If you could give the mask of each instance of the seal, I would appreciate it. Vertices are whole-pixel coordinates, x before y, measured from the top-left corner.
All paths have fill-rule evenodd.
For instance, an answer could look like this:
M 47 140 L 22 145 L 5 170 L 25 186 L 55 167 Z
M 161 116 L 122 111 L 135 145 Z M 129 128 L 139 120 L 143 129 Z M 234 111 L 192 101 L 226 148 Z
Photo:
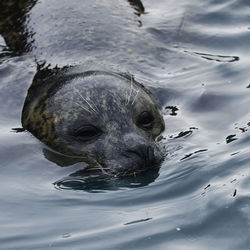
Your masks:
M 126 176 L 141 172 L 147 169 L 158 167 L 163 158 L 163 154 L 155 139 L 164 129 L 165 125 L 156 101 L 150 91 L 128 74 L 117 72 L 100 71 L 96 70 L 83 72 L 78 66 L 60 69 L 56 68 L 52 70 L 46 69 L 40 70 L 35 76 L 27 94 L 22 113 L 22 122 L 23 128 L 29 131 L 42 142 L 58 153 L 71 157 L 75 157 L 88 164 L 88 169 L 94 170 L 100 170 L 105 174 L 116 176 Z

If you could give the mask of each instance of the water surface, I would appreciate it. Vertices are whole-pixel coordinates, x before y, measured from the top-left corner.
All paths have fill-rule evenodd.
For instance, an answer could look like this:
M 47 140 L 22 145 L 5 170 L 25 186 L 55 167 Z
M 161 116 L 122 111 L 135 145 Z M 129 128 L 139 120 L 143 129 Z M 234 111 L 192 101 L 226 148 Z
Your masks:
M 0 201 L 0 249 L 125 249 L 195 249 L 199 250 L 218 249 L 250 249 L 250 179 L 249 174 L 250 158 L 250 2 L 245 0 L 207 1 L 175 1 L 169 0 L 143 1 L 144 12 L 130 1 L 117 1 L 113 5 L 108 1 L 94 1 L 90 4 L 86 1 L 41 1 L 31 1 L 30 11 L 25 14 L 16 28 L 23 35 L 17 38 L 18 43 L 11 43 L 5 30 L 1 29 L 0 46 Z M 98 177 L 77 179 L 68 176 L 80 169 L 79 165 L 62 168 L 44 157 L 44 146 L 27 132 L 15 133 L 11 129 L 21 127 L 21 115 L 23 103 L 29 86 L 36 71 L 36 61 L 43 61 L 48 64 L 61 66 L 82 63 L 102 65 L 128 71 L 138 79 L 159 90 L 157 95 L 163 95 L 165 103 L 162 109 L 166 125 L 161 142 L 166 148 L 167 156 L 159 171 L 151 171 L 142 175 L 118 180 L 110 180 Z

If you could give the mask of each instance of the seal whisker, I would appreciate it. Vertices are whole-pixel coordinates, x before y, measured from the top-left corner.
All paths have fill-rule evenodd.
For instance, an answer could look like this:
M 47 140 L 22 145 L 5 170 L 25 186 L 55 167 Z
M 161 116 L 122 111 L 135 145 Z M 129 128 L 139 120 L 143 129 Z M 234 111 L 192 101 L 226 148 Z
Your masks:
M 99 111 L 98 107 L 97 107 L 93 101 L 91 101 L 91 102 L 96 109 L 96 111 Z
M 96 111 L 99 111 L 99 109 L 95 104 L 94 102 L 90 100 L 93 105 L 96 109 Z M 94 78 L 94 81 L 98 84 L 97 80 Z
M 131 79 L 130 83 L 131 81 L 130 88 L 130 93 L 129 93 L 126 105 L 128 105 L 130 101 L 131 95 L 132 97 L 133 87 L 133 79 L 131 75 Z
M 93 112 L 89 110 L 80 104 L 78 103 L 76 103 L 76 104 L 86 111 L 92 114 Z
M 101 170 L 99 169 L 104 170 L 110 170 L 110 168 L 97 167 L 95 168 L 93 167 L 87 170 L 88 171 Z
M 101 169 L 102 173 L 107 175 L 109 173 L 105 170 L 109 170 L 109 168 L 103 168 L 100 164 L 99 167 Z
M 85 101 L 90 108 L 91 109 L 96 113 L 97 113 L 97 109 L 96 111 L 89 102 L 81 95 L 80 91 L 76 88 L 74 88 L 77 92 L 79 96 L 80 96 L 83 101 Z
M 140 92 L 140 89 L 139 89 L 137 90 L 136 91 L 136 95 L 135 93 L 134 99 L 131 104 L 132 105 L 133 105 L 139 92 Z
M 96 166 L 98 167 L 93 167 L 89 169 L 88 170 L 88 171 L 92 171 L 101 170 L 102 174 L 108 175 L 108 172 L 107 171 L 111 169 L 107 167 L 105 168 L 100 165 Z

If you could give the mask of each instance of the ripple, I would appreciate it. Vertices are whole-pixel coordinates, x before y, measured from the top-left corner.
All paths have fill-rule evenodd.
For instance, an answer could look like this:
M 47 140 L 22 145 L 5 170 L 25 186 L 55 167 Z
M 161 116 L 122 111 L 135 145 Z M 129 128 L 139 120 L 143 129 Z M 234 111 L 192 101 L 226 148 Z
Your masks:
M 236 140 L 237 140 L 236 135 L 237 134 L 232 134 L 234 135 L 228 135 L 226 138 L 226 143 L 230 143 Z
M 136 175 L 134 176 L 130 176 L 119 178 L 112 177 L 108 176 L 99 176 L 101 175 L 92 176 L 94 175 L 78 177 L 69 176 L 59 180 L 53 183 L 55 188 L 59 190 L 72 190 L 85 191 L 91 193 L 102 193 L 110 191 L 115 191 L 125 189 L 131 189 L 146 186 L 155 181 L 159 174 L 159 169 L 152 169 Z
M 169 110 L 169 112 L 170 110 L 169 115 L 174 116 L 178 115 L 177 114 L 178 109 L 179 111 L 178 107 L 174 106 L 169 106 L 165 107 L 165 110 Z M 165 116 L 165 113 L 164 114 Z
M 124 224 L 125 225 L 129 225 L 143 222 L 151 220 L 153 218 L 145 218 L 147 219 L 142 219 L 129 222 Z
M 237 56 L 228 56 L 220 55 L 216 55 L 205 53 L 196 52 L 184 51 L 184 52 L 194 56 L 197 56 L 204 59 L 212 61 L 220 62 L 224 63 L 227 62 L 227 63 L 239 61 L 241 59 Z
M 202 150 L 198 150 L 192 153 L 190 153 L 186 155 L 182 158 L 180 159 L 182 160 L 186 159 L 194 155 L 195 154 L 208 151 L 208 149 L 200 149 Z
M 249 79 L 249 0 L 223 0 L 193 1 L 157 0 L 153 3 L 135 0 L 128 2 L 137 4 L 133 10 L 127 1 L 118 1 L 113 5 L 109 5 L 112 1 L 94 1 L 85 8 L 77 1 L 62 0 L 60 6 L 53 0 L 36 4 L 36 13 L 33 19 L 35 23 L 34 31 L 39 32 L 34 37 L 38 37 L 37 59 L 48 57 L 49 63 L 62 65 L 89 60 L 88 66 L 93 66 L 98 61 L 97 67 L 110 62 L 133 73 L 149 79 L 159 92 L 154 96 L 164 99 L 162 105 L 166 123 L 166 131 L 158 139 L 166 148 L 167 154 L 166 159 L 160 168 L 127 178 L 113 178 L 97 176 L 84 176 L 79 170 L 76 177 L 71 174 L 81 166 L 60 167 L 45 158 L 39 145 L 32 136 L 25 133 L 9 133 L 10 128 L 20 126 L 20 113 L 26 93 L 36 70 L 36 64 L 27 56 L 14 58 L 0 36 L 0 78 L 1 82 L 0 107 L 0 121 L 3 125 L 0 131 L 0 151 L 1 165 L 0 169 L 1 199 L 0 216 L 2 231 L 0 240 L 2 249 L 82 249 L 141 249 L 249 249 L 250 200 L 249 157 L 250 134 L 249 95 L 250 84 Z M 58 34 L 48 40 L 48 35 L 53 31 L 68 35 L 61 40 Z M 147 14 L 135 17 L 133 11 L 144 12 L 141 2 L 145 5 Z M 95 11 L 86 13 L 86 19 L 81 13 L 90 8 L 93 2 L 96 6 Z M 116 25 L 116 29 L 102 30 L 107 21 L 106 27 Z M 52 19 L 58 26 L 50 27 Z M 126 16 L 130 21 L 129 26 L 123 26 L 127 21 Z M 128 15 L 122 11 L 129 7 Z M 140 21 L 144 24 L 141 28 L 137 26 Z M 91 28 L 98 23 L 96 31 Z M 51 30 L 48 34 L 42 33 L 47 30 Z M 113 10 L 116 18 L 112 20 Z

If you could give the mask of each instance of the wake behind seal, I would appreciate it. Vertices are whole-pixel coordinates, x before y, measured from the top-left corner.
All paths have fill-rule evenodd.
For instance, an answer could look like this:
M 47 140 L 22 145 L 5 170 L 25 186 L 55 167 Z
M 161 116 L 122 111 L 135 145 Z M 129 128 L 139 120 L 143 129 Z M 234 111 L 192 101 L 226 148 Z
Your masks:
M 156 102 L 150 91 L 134 79 L 131 75 L 118 72 L 96 71 L 96 70 L 84 72 L 75 67 L 60 69 L 46 69 L 38 71 L 28 92 L 22 112 L 22 127 L 30 132 L 41 141 L 55 151 L 71 157 L 76 157 L 89 165 L 89 169 L 99 170 L 103 173 L 114 176 L 124 176 L 136 174 L 151 168 L 158 167 L 163 158 L 163 153 L 155 141 L 156 137 L 164 130 L 164 122 Z

